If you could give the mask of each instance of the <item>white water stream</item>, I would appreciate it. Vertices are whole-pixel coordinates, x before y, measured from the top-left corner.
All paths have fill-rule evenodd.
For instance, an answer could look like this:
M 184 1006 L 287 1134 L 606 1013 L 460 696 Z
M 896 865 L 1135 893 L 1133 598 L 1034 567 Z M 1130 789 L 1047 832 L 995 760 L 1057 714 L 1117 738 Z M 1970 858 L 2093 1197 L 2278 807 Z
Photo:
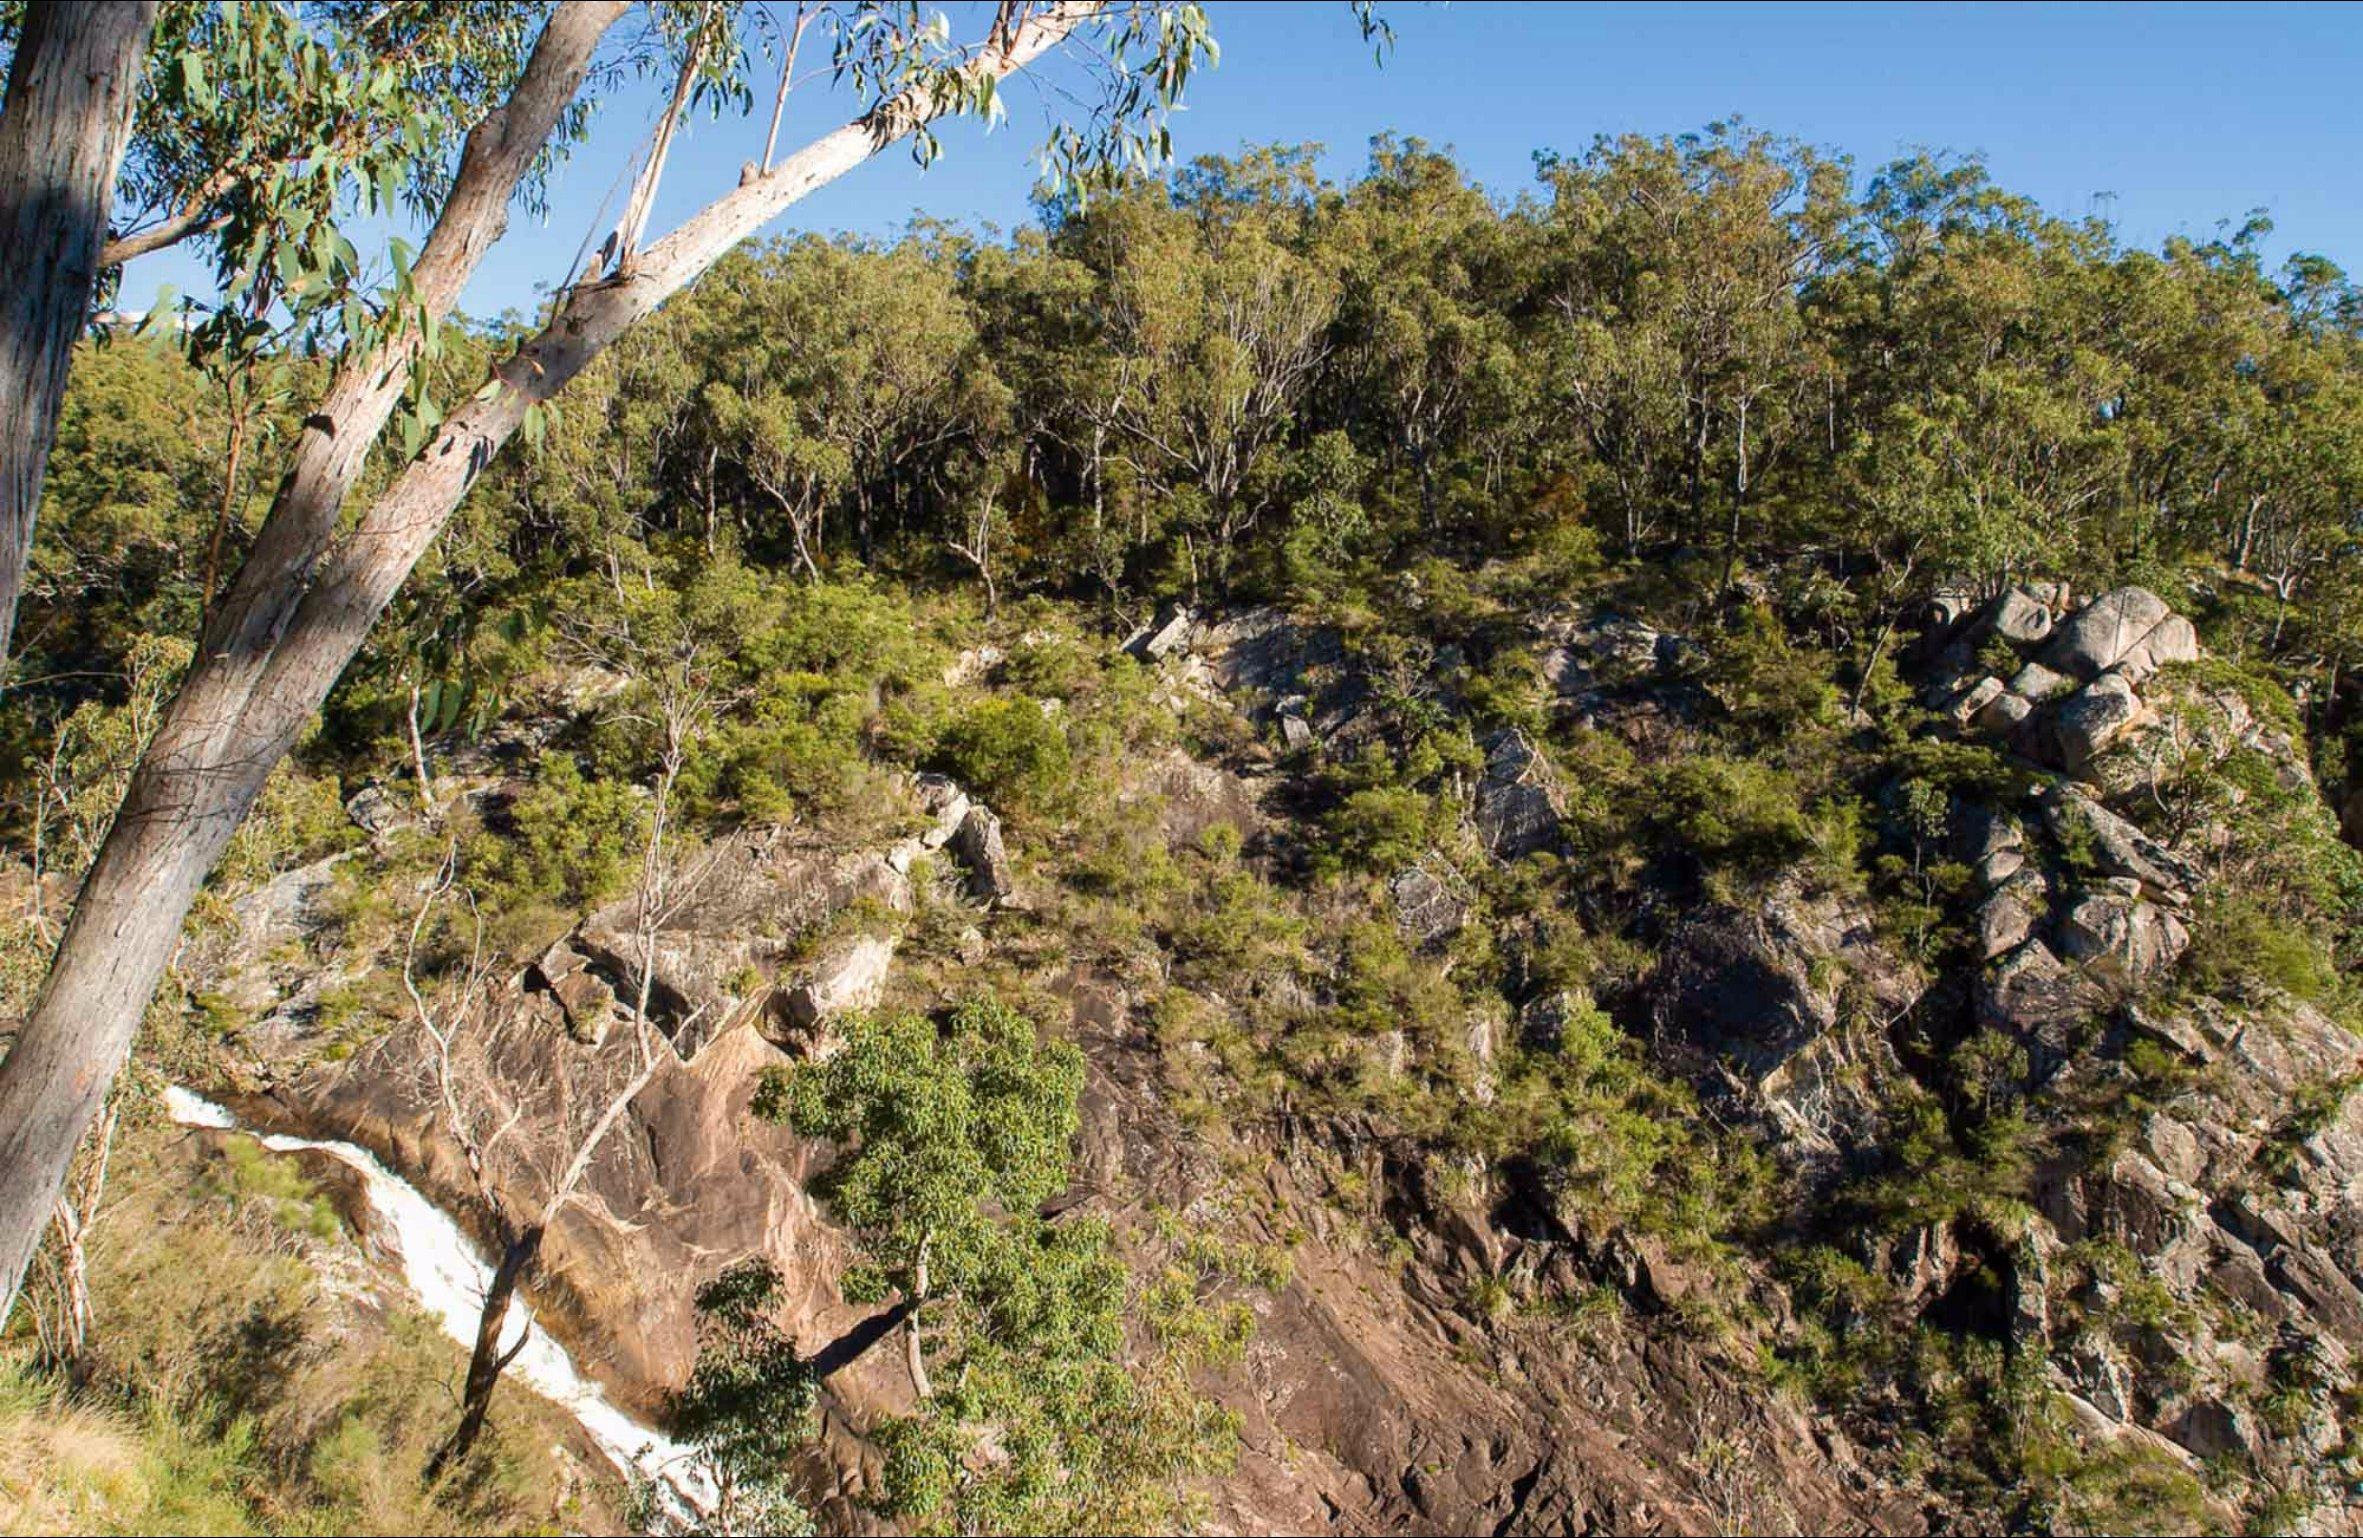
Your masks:
M 368 1200 L 399 1256 L 408 1288 L 455 1342 L 472 1350 L 492 1268 L 453 1220 L 366 1150 L 350 1143 L 251 1133 L 269 1150 L 286 1153 L 317 1149 L 361 1174 Z M 513 1303 L 504 1348 L 514 1346 L 520 1333 L 530 1337 L 506 1373 L 567 1410 L 622 1472 L 652 1480 L 681 1517 L 710 1508 L 715 1493 L 689 1448 L 670 1440 L 626 1414 L 578 1370 L 563 1348 L 535 1321 L 522 1294 Z M 181 1125 L 243 1131 L 229 1110 L 176 1085 L 164 1091 L 168 1114 Z

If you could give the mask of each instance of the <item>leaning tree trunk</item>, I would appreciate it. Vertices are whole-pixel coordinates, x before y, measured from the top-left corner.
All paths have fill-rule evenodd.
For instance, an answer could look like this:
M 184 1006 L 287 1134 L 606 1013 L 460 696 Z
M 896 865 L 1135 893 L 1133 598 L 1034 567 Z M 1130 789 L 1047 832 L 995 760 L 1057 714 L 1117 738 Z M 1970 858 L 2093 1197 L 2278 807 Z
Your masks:
M 27 7 L 0 114 L 0 245 L 12 272 L 0 302 L 0 516 L 0 670 L 6 665 L 45 472 L 74 343 L 87 317 L 106 236 L 114 181 L 128 138 L 143 56 L 158 7 L 156 0 L 121 3 L 52 0 Z
M 499 1346 L 522 1276 L 538 1255 L 543 1231 L 537 1226 L 515 1235 L 505 1243 L 483 1304 L 463 1393 L 461 1420 L 430 1460 L 425 1471 L 428 1483 L 439 1479 L 452 1465 L 465 1459 L 481 1435 L 495 1388 L 505 1370 L 530 1337 L 530 1326 L 519 1334 L 516 1344 L 504 1353 Z
M 630 276 L 573 289 L 551 323 L 497 369 L 491 388 L 464 402 L 324 561 L 319 509 L 281 497 L 142 760 L 84 886 L 45 983 L 0 1071 L 0 1313 L 12 1304 L 73 1152 L 127 1055 L 141 1015 L 162 978 L 195 895 L 274 769 L 310 721 L 388 603 L 474 483 L 527 418 L 619 337 L 795 202 L 907 136 L 948 104 L 905 95 L 832 132 L 716 201 L 647 251 Z M 546 103 L 532 85 L 551 39 L 572 14 L 599 10 L 602 31 L 621 6 L 574 5 L 556 11 L 516 96 L 477 131 L 493 131 L 495 163 L 528 136 L 529 107 L 554 112 L 570 99 L 588 56 L 575 60 L 563 94 Z M 1102 8 L 1073 0 L 1035 15 L 969 68 L 995 80 L 1025 68 Z M 505 219 L 506 194 L 484 206 L 460 235 L 461 247 L 476 256 Z M 332 415 L 320 437 L 357 463 L 386 417 L 380 411 L 357 447 L 347 418 Z M 461 180 L 479 163 L 472 133 Z
M 287 664 L 323 653 L 295 628 L 344 501 L 403 389 L 419 340 L 416 326 L 342 366 L 309 419 L 255 545 L 205 625 L 199 652 L 146 749 L 84 886 L 39 995 L 0 1071 L 0 1319 L 10 1310 L 72 1156 L 124 1061 L 141 1015 L 158 985 L 198 889 L 294 736 L 282 729 L 290 708 L 307 717 L 317 707 L 288 692 Z M 504 227 L 514 189 L 580 85 L 599 39 L 625 9 L 624 0 L 557 7 L 506 105 L 471 130 L 449 198 L 412 271 L 428 325 L 440 319 Z

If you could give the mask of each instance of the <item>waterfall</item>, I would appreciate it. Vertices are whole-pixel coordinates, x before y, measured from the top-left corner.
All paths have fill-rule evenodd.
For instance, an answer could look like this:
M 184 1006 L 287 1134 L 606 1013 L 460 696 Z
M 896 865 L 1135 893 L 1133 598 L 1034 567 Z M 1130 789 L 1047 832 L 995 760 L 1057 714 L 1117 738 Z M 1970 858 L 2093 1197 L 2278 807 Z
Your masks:
M 359 1173 L 375 1216 L 396 1249 L 409 1290 L 455 1342 L 472 1350 L 492 1267 L 452 1219 L 368 1151 L 350 1143 L 251 1133 L 273 1152 L 321 1151 Z M 504 1348 L 515 1346 L 520 1334 L 528 1338 L 504 1376 L 520 1381 L 567 1410 L 622 1472 L 652 1481 L 681 1518 L 711 1508 L 716 1493 L 690 1448 L 666 1438 L 618 1408 L 534 1319 L 522 1294 L 512 1305 Z M 229 1110 L 176 1085 L 165 1089 L 167 1114 L 184 1126 L 243 1131 Z

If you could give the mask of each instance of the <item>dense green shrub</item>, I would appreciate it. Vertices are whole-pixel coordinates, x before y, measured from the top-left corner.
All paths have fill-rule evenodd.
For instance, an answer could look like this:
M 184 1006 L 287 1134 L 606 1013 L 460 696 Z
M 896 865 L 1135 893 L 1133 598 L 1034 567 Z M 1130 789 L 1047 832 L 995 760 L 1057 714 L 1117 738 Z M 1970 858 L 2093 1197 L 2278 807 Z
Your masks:
M 1798 643 L 1777 615 L 1764 606 L 1749 607 L 1714 643 L 1705 682 L 1735 724 L 1753 739 L 1794 750 L 1799 735 L 1836 726 L 1840 713 L 1840 697 L 1833 679 L 1835 660 L 1816 649 Z
M 1340 869 L 1389 875 L 1419 861 L 1434 846 L 1437 816 L 1434 799 L 1418 790 L 1397 786 L 1381 786 L 1355 790 L 1322 818 L 1325 838 L 1317 856 Z
M 872 778 L 864 741 L 870 706 L 862 680 L 843 680 L 816 673 L 786 672 L 765 675 L 742 714 L 725 725 L 711 751 L 720 764 L 715 787 L 720 798 L 734 805 L 739 818 L 752 824 L 793 822 L 800 815 L 838 812 L 860 795 Z
M 940 731 L 932 763 L 995 805 L 1021 813 L 1046 814 L 1066 804 L 1073 794 L 1075 766 L 1066 733 L 1054 714 L 1028 698 L 995 698 L 979 702 L 953 717 Z
M 479 901 L 489 908 L 556 904 L 579 911 L 592 907 L 623 890 L 637 866 L 646 837 L 649 814 L 645 794 L 626 782 L 587 778 L 569 755 L 553 754 L 544 757 L 533 780 L 505 810 L 504 824 L 481 832 L 470 845 L 470 870 L 479 887 Z
M 346 814 L 344 800 L 334 779 L 305 774 L 295 763 L 285 763 L 275 772 L 223 857 L 219 875 L 226 884 L 243 885 L 356 846 L 365 837 Z
M 1680 851 L 1695 857 L 1712 876 L 1729 877 L 1744 885 L 1763 881 L 1809 859 L 1824 877 L 1846 883 L 1855 879 L 1859 845 L 1857 814 L 1851 801 L 1810 802 L 1795 776 L 1761 760 L 1702 754 L 1677 761 L 1657 778 L 1661 796 L 1657 816 L 1662 832 L 1671 835 Z

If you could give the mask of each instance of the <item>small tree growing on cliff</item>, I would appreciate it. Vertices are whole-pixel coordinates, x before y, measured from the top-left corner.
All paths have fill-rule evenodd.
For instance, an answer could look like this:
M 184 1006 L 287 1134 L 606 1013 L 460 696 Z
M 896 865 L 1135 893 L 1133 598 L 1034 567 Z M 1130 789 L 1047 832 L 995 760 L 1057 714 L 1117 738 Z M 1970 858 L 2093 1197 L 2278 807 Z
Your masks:
M 788 1478 L 788 1465 L 810 1435 L 816 1394 L 813 1372 L 769 1315 L 779 1298 L 779 1274 L 767 1260 L 752 1259 L 731 1267 L 698 1292 L 699 1350 L 689 1381 L 673 1399 L 671 1423 L 677 1437 L 695 1448 L 694 1460 L 713 1485 L 713 1505 L 702 1514 L 697 1530 L 717 1535 L 809 1533 L 814 1525 Z
M 981 999 L 958 1007 L 945 1025 L 911 1014 L 855 1020 L 837 1057 L 769 1073 L 756 1100 L 757 1113 L 841 1144 L 843 1156 L 819 1188 L 839 1217 L 858 1231 L 872 1260 L 842 1280 L 848 1300 L 880 1299 L 896 1288 L 918 1411 L 875 1428 L 886 1466 L 873 1505 L 922 1531 L 1172 1531 L 1182 1512 L 1175 1482 L 1184 1474 L 1220 1468 L 1236 1444 L 1236 1424 L 1191 1389 L 1178 1361 L 1166 1352 L 1128 1361 L 1128 1272 L 1106 1222 L 1071 1212 L 1053 1221 L 1042 1208 L 1068 1185 L 1084 1067 L 1068 1043 L 1040 1040 L 1032 1023 L 1003 1004 Z
M 843 1050 L 823 1063 L 771 1072 L 756 1103 L 759 1114 L 789 1122 L 800 1133 L 851 1145 L 826 1181 L 825 1193 L 843 1220 L 862 1232 L 876 1266 L 846 1279 L 848 1298 L 878 1298 L 891 1288 L 902 1293 L 910 1376 L 922 1400 L 932 1395 L 923 1339 L 928 1307 L 942 1289 L 969 1295 L 992 1276 L 1010 1241 L 1007 1220 L 1027 1220 L 1066 1184 L 1083 1070 L 1080 1054 L 1068 1043 L 1038 1041 L 1032 1023 L 1000 1003 L 980 999 L 960 1006 L 944 1031 L 922 1015 L 896 1015 L 857 1024 Z

